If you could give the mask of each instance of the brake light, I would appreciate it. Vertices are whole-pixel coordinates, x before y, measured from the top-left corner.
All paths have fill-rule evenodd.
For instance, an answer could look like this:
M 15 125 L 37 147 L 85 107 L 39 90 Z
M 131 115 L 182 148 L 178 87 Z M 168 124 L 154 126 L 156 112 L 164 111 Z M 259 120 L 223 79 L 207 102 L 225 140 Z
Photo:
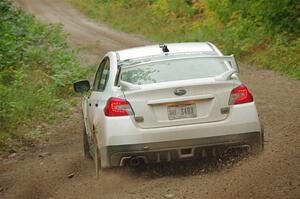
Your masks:
M 253 101 L 253 97 L 251 93 L 250 93 L 248 89 L 245 85 L 241 85 L 238 87 L 233 89 L 231 92 L 229 103 L 229 105 L 239 104 L 248 103 Z
M 105 115 L 110 117 L 121 116 L 125 116 L 132 115 L 133 113 L 133 112 L 129 103 L 129 102 L 123 99 L 115 98 L 111 97 L 113 98 L 109 98 L 104 109 L 104 113 Z

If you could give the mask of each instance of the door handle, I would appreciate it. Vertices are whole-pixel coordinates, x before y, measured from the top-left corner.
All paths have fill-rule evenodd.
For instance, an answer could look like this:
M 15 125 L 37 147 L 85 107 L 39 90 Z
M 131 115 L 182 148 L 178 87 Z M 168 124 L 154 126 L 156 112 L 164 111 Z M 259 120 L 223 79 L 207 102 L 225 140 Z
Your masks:
M 91 103 L 89 103 L 89 106 L 91 106 Z

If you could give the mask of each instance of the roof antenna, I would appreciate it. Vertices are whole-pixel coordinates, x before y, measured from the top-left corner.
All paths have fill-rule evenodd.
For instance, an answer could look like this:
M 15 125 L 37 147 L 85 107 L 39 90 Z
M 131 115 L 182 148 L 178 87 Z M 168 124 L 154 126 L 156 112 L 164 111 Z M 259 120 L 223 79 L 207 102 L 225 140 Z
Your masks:
M 161 44 L 160 42 L 159 47 L 163 49 L 161 50 L 165 53 L 168 53 L 169 51 L 169 50 L 166 44 L 162 43 Z

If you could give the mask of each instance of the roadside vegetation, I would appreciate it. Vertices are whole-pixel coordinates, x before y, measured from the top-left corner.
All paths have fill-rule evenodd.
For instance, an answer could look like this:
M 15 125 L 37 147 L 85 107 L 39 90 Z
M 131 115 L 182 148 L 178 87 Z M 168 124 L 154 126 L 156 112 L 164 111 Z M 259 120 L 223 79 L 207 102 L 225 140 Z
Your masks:
M 33 17 L 22 11 L 13 7 L 10 0 L 1 0 L 0 5 L 0 108 L 0 154 L 17 146 L 31 145 L 37 140 L 46 138 L 45 134 L 41 132 L 44 126 L 55 119 L 59 115 L 64 116 L 72 111 L 72 108 L 76 102 L 76 99 L 72 97 L 72 82 L 84 76 L 87 71 L 80 66 L 80 63 L 76 59 L 76 52 L 69 48 L 66 42 L 66 36 L 63 32 L 61 25 L 57 24 L 50 25 L 46 25 L 38 21 Z
M 244 0 L 240 1 L 228 0 L 121 0 L 68 0 L 92 18 L 105 22 L 113 27 L 123 31 L 144 35 L 153 41 L 160 42 L 205 41 L 211 41 L 215 43 L 227 54 L 233 53 L 247 63 L 252 63 L 264 68 L 270 69 L 284 73 L 295 79 L 300 79 L 300 1 L 286 0 L 275 1 L 255 0 Z

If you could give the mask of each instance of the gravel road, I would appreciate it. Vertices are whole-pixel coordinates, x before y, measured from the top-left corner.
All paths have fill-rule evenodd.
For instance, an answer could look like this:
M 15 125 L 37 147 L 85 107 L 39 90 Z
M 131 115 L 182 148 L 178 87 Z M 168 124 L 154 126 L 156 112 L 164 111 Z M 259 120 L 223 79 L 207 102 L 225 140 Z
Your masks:
M 237 157 L 231 162 L 231 157 L 223 159 L 223 163 L 214 159 L 205 159 L 201 161 L 180 163 L 168 165 L 145 166 L 137 168 L 120 168 L 104 170 L 99 179 L 95 178 L 93 162 L 83 159 L 81 131 L 81 111 L 79 107 L 71 117 L 58 124 L 46 127 L 45 131 L 49 134 L 49 142 L 43 143 L 27 152 L 19 153 L 14 157 L 0 160 L 0 198 L 141 198 L 278 198 L 300 198 L 300 81 L 293 80 L 274 72 L 243 65 L 241 69 L 241 78 L 253 93 L 256 100 L 260 117 L 265 128 L 265 150 L 261 155 L 253 157 L 245 156 Z M 48 23 L 61 22 L 69 36 L 69 43 L 74 47 L 82 49 L 79 57 L 83 63 L 93 64 L 98 63 L 105 52 L 150 43 L 141 37 L 115 31 L 102 24 L 96 23 L 90 20 L 62 0 L 17 0 L 18 5 Z

